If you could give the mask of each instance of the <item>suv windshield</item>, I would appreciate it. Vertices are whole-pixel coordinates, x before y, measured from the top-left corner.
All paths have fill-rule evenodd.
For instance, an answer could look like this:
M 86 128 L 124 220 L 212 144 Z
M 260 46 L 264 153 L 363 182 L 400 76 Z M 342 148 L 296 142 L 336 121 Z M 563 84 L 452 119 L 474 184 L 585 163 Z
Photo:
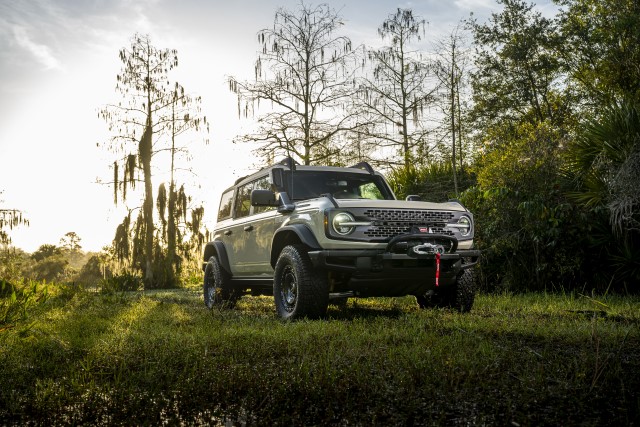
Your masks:
M 377 175 L 367 175 L 356 173 L 350 173 L 346 172 L 338 173 L 334 171 L 295 171 L 292 180 L 290 172 L 286 173 L 286 181 L 287 192 L 292 200 L 302 200 L 320 197 L 320 195 L 328 193 L 333 195 L 337 199 L 352 199 L 393 200 L 394 198 L 383 179 Z

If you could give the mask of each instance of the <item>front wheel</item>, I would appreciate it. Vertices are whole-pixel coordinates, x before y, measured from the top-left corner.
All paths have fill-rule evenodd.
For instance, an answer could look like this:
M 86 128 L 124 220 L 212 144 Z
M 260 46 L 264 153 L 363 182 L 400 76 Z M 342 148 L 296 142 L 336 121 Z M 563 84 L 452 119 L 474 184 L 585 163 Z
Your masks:
M 439 308 L 446 307 L 453 308 L 460 312 L 465 313 L 470 311 L 474 302 L 476 290 L 475 272 L 472 268 L 465 270 L 458 275 L 456 283 L 449 287 L 436 292 L 423 295 L 416 295 L 416 302 L 421 309 L 432 308 Z
M 465 313 L 470 311 L 474 302 L 476 290 L 476 283 L 475 272 L 473 268 L 465 269 L 458 277 L 455 293 L 455 298 L 452 302 L 452 307 L 461 312 Z
M 237 299 L 237 293 L 232 286 L 229 275 L 222 267 L 217 257 L 212 256 L 207 263 L 205 269 L 203 289 L 205 305 L 210 309 L 216 306 L 233 307 Z
M 275 266 L 273 292 L 277 312 L 280 317 L 287 320 L 303 318 L 319 318 L 324 316 L 327 310 L 329 293 L 326 275 L 315 270 L 307 254 L 305 246 L 301 245 L 289 245 L 282 250 Z

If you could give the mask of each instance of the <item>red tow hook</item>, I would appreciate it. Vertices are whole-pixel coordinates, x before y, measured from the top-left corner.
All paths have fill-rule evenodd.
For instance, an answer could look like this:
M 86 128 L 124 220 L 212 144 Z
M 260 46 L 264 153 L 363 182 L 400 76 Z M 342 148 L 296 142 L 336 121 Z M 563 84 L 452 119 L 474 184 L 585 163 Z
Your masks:
M 435 286 L 438 287 L 439 286 L 440 266 L 440 259 L 441 255 L 440 252 L 436 252 L 435 256 L 436 264 L 436 265 Z

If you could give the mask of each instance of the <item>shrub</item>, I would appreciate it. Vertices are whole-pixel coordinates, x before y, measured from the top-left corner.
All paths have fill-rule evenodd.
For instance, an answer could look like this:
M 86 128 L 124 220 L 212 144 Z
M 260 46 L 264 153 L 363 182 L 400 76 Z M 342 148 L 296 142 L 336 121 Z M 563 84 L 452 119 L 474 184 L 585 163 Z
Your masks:
M 123 274 L 116 275 L 110 278 L 104 279 L 99 282 L 102 293 L 111 293 L 122 292 L 139 291 L 144 288 L 142 277 L 129 273 L 121 273 Z
M 419 195 L 424 201 L 442 202 L 456 197 L 454 185 L 452 167 L 450 163 L 442 162 L 434 163 L 422 168 L 411 165 L 393 170 L 388 174 L 387 179 L 394 192 L 399 199 L 403 199 L 409 195 Z M 475 184 L 475 175 L 465 168 L 457 171 L 459 192 Z
M 19 321 L 24 320 L 28 317 L 28 313 L 31 308 L 48 299 L 48 287 L 37 282 L 33 281 L 21 286 L 15 285 L 0 279 L 0 330 L 11 328 Z
M 496 134 L 497 140 L 492 142 L 491 148 L 479 158 L 476 166 L 478 185 L 460 195 L 464 205 L 474 213 L 476 224 L 476 243 L 483 251 L 483 261 L 480 266 L 485 285 L 489 290 L 497 289 L 522 291 L 583 286 L 580 272 L 588 245 L 585 231 L 586 217 L 567 200 L 560 185 L 561 147 L 562 135 L 549 124 L 544 122 L 536 124 L 525 123 L 502 134 Z

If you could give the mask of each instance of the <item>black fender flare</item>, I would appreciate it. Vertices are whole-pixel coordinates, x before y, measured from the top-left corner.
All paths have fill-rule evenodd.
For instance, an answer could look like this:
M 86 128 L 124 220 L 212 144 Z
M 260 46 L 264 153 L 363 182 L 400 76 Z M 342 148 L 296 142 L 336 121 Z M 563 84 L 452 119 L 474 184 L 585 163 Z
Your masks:
M 213 241 L 207 243 L 204 250 L 204 255 L 203 270 L 204 270 L 208 261 L 211 256 L 216 256 L 220 262 L 221 266 L 225 271 L 231 275 L 230 265 L 226 249 L 222 241 Z
M 301 243 L 312 249 L 321 249 L 320 245 L 310 228 L 303 224 L 294 224 L 282 227 L 277 230 L 273 237 L 270 261 L 271 266 L 274 268 L 280 253 L 285 246 L 292 244 Z

